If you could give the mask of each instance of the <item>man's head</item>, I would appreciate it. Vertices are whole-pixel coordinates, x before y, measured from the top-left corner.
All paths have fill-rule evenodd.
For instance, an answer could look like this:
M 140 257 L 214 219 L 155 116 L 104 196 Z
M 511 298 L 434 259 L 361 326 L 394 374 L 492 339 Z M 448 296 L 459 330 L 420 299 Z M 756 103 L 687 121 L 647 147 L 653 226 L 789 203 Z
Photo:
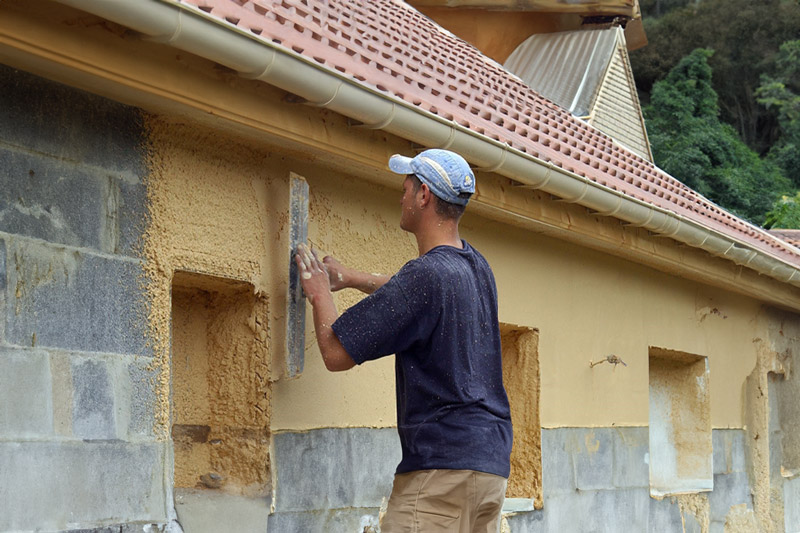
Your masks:
M 475 189 L 475 177 L 467 162 L 459 155 L 450 151 L 438 149 L 429 149 L 412 158 L 407 157 L 397 154 L 390 157 L 389 168 L 396 173 L 411 176 L 412 184 L 415 191 L 419 190 L 421 184 L 425 184 L 437 199 L 436 206 L 436 213 L 445 218 L 459 219 Z

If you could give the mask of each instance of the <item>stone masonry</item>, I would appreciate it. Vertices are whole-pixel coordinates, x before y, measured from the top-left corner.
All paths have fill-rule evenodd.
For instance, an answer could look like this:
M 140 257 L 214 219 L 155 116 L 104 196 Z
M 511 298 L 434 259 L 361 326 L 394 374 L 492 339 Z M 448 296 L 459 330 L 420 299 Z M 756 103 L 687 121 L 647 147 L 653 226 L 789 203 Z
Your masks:
M 164 472 L 167 448 L 153 437 L 153 384 L 148 369 L 150 354 L 142 326 L 145 311 L 140 286 L 143 265 L 135 252 L 145 221 L 145 171 L 141 114 L 137 110 L 0 65 L 0 343 L 0 490 L 0 531 L 55 531 L 165 522 Z

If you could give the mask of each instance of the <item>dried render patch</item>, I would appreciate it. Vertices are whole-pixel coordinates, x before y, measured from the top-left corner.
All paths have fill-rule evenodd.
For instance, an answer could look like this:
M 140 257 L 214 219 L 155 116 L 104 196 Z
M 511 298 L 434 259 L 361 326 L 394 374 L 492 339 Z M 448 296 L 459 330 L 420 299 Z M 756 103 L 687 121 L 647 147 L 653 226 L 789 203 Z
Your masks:
M 770 349 L 767 342 L 761 339 L 753 339 L 757 349 L 756 365 L 746 381 L 747 397 L 746 423 L 748 428 L 749 447 L 751 455 L 753 505 L 759 533 L 771 533 L 782 529 L 783 517 L 783 506 L 777 506 L 771 490 L 770 469 L 769 412 L 769 384 L 768 373 L 776 368 L 776 353 Z
M 692 494 L 683 494 L 675 496 L 678 502 L 682 520 L 683 529 L 687 532 L 686 525 L 686 516 L 692 516 L 697 522 L 701 529 L 701 533 L 708 533 L 710 525 L 710 504 L 706 493 L 694 493 Z
M 759 531 L 758 524 L 754 512 L 750 509 L 748 509 L 746 504 L 739 504 L 731 507 L 726 517 L 724 528 L 724 533 L 753 533 Z
M 198 272 L 209 276 L 246 281 L 253 287 L 252 305 L 258 313 L 267 314 L 262 264 L 265 256 L 264 219 L 268 215 L 259 203 L 257 189 L 266 180 L 267 154 L 213 131 L 156 117 L 148 117 L 145 122 L 148 133 L 147 222 L 142 244 L 144 271 L 142 285 L 147 297 L 147 327 L 153 354 L 151 368 L 156 376 L 155 437 L 161 441 L 169 440 L 172 421 L 170 404 L 172 285 L 176 271 Z M 210 382 L 226 384 L 223 390 L 208 390 L 213 400 L 226 408 L 209 414 L 209 419 L 219 428 L 220 440 L 231 443 L 227 455 L 219 453 L 213 463 L 237 481 L 237 491 L 257 485 L 263 492 L 268 469 L 263 446 L 251 446 L 249 440 L 258 440 L 269 431 L 269 362 L 266 357 L 269 339 L 265 320 L 256 320 L 253 315 L 236 311 L 233 318 L 221 319 L 220 323 L 233 320 L 235 327 L 208 333 L 209 343 L 219 343 L 212 350 L 236 355 L 236 361 L 210 372 Z M 238 387 L 230 383 L 243 382 L 252 386 Z M 233 380 L 215 379 L 221 376 L 236 376 Z

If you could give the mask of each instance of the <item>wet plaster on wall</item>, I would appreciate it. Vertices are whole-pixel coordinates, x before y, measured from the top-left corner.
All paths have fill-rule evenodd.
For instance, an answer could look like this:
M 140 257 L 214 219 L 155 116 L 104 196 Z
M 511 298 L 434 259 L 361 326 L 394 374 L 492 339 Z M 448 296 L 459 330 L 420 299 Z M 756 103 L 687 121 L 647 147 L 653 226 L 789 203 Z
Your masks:
M 266 313 L 267 289 L 263 283 L 262 263 L 267 255 L 263 206 L 258 203 L 259 188 L 253 185 L 271 179 L 269 154 L 248 143 L 196 125 L 175 120 L 152 116 L 147 118 L 149 174 L 147 180 L 148 219 L 142 246 L 145 261 L 142 285 L 148 297 L 147 327 L 154 354 L 152 367 L 157 377 L 157 404 L 155 412 L 154 433 L 162 442 L 170 439 L 171 326 L 173 278 L 177 270 L 248 282 L 251 292 L 246 299 L 254 311 L 248 314 L 237 310 L 239 302 L 216 302 L 227 310 L 217 310 L 217 320 L 209 321 L 209 329 L 225 326 L 228 330 L 209 334 L 220 346 L 208 349 L 225 355 L 219 368 L 208 370 L 211 376 L 225 375 L 225 380 L 210 380 L 208 389 L 215 402 L 227 402 L 220 408 L 229 409 L 226 438 L 234 442 L 241 437 L 233 428 L 256 428 L 259 438 L 268 431 L 270 403 L 268 384 L 268 362 L 262 359 L 269 345 L 265 321 L 254 315 Z M 263 461 L 261 449 L 256 452 L 239 442 L 237 452 L 250 456 L 244 463 Z M 210 458 L 234 472 L 237 460 L 232 452 L 225 457 Z M 263 486 L 263 478 L 239 472 L 231 475 Z M 235 356 L 259 367 L 259 377 L 253 368 L 232 363 Z M 201 291 L 210 289 L 196 280 L 188 284 Z M 212 422 L 217 414 L 210 406 L 206 412 Z M 255 389 L 240 386 L 244 383 L 255 383 Z M 225 387 L 215 393 L 213 386 Z M 250 484 L 242 481 L 240 489 Z
M 176 278 L 173 294 L 173 351 L 172 360 L 173 419 L 172 434 L 175 445 L 175 486 L 190 488 L 220 488 L 226 491 L 251 496 L 265 496 L 268 484 L 268 429 L 266 424 L 268 413 L 268 355 L 266 343 L 266 329 L 262 327 L 267 311 L 259 306 L 249 283 L 233 291 L 218 292 L 199 289 L 196 281 Z
M 514 431 L 514 440 L 511 458 L 511 468 L 506 497 L 511 498 L 526 498 L 534 500 L 534 508 L 541 509 L 543 505 L 542 480 L 541 433 L 539 413 L 539 396 L 538 333 L 535 329 L 501 325 L 501 335 L 503 362 L 503 377 L 510 404 Z
M 401 268 L 404 263 L 417 256 L 417 248 L 412 236 L 399 228 L 401 194 L 399 180 L 396 190 L 355 180 L 354 178 L 329 172 L 323 174 L 318 169 L 297 167 L 297 173 L 303 176 L 309 184 L 309 240 L 321 255 L 332 255 L 346 265 L 366 272 L 392 274 Z M 325 427 L 390 427 L 396 424 L 393 357 L 387 357 L 361 365 L 342 373 L 330 373 L 324 367 L 317 346 L 309 307 L 306 322 L 305 370 L 299 379 L 275 382 L 272 430 L 304 430 Z M 365 295 L 353 289 L 345 289 L 334 294 L 337 309 L 342 312 L 362 299 Z

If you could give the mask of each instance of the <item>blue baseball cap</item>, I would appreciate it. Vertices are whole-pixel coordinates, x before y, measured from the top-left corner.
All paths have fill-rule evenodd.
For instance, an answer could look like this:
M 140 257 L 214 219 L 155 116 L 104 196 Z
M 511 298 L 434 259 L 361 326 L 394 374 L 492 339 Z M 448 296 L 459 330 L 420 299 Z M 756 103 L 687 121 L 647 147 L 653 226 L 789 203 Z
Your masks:
M 458 197 L 463 193 L 473 194 L 475 190 L 475 177 L 467 162 L 459 155 L 451 151 L 440 149 L 430 149 L 424 151 L 412 158 L 396 154 L 389 159 L 389 167 L 393 172 L 406 175 L 413 174 L 429 187 L 435 195 L 446 202 L 461 205 L 467 205 L 469 198 Z

